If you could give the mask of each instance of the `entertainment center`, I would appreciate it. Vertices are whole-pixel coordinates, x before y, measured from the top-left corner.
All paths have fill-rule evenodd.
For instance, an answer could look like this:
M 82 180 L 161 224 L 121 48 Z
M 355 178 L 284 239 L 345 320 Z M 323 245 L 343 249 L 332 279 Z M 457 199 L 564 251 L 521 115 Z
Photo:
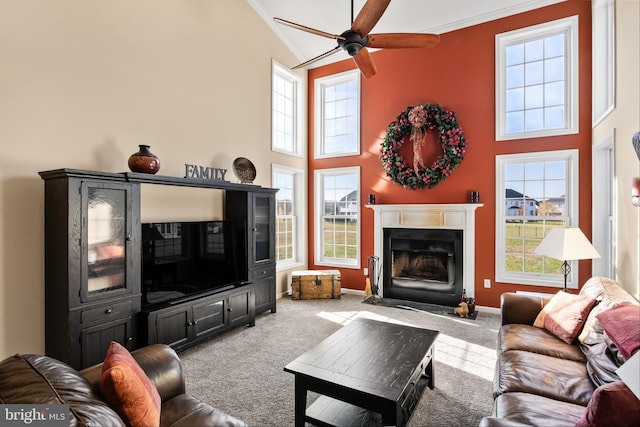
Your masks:
M 160 176 L 137 173 L 111 173 L 71 169 L 38 172 L 45 183 L 45 353 L 80 369 L 102 361 L 110 342 L 116 340 L 131 350 L 155 343 L 166 343 L 178 350 L 196 344 L 235 327 L 255 324 L 255 314 L 267 311 L 276 312 L 275 283 L 275 189 L 224 181 Z M 222 220 L 198 221 L 172 221 L 141 223 L 141 184 L 204 188 L 223 190 L 224 216 Z

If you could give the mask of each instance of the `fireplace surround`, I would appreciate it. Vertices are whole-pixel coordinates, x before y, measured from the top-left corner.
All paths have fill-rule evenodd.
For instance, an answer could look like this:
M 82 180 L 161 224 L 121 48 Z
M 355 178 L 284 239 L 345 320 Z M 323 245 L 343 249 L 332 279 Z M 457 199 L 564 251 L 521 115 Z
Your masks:
M 382 267 L 380 291 L 382 297 L 393 298 L 454 306 L 458 304 L 463 288 L 468 297 L 474 297 L 475 210 L 484 204 L 374 204 L 365 206 L 374 211 L 374 255 L 378 257 Z

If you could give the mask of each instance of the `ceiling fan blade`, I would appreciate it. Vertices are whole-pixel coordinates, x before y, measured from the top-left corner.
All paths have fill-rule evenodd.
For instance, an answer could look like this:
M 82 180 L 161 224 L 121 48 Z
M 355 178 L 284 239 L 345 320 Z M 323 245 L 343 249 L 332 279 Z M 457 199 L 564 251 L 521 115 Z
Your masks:
M 435 34 L 407 33 L 386 33 L 384 34 L 370 34 L 368 37 L 368 42 L 367 47 L 376 48 L 412 48 L 433 47 L 437 45 L 440 39 L 439 35 Z
M 361 72 L 367 79 L 375 75 L 377 71 L 375 63 L 373 59 L 367 49 L 363 47 L 353 58 L 354 61 Z
M 388 6 L 391 0 L 368 0 L 358 14 L 351 26 L 351 30 L 356 32 L 364 37 L 371 31 L 383 14 Z
M 329 56 L 342 50 L 341 46 L 337 46 L 337 47 L 333 49 L 315 57 L 292 68 L 292 69 L 296 69 L 305 67 L 313 63 L 321 60 Z
M 280 18 L 274 17 L 274 21 L 289 27 L 307 32 L 316 35 L 338 40 L 344 40 L 344 37 L 319 30 L 299 24 L 289 21 Z

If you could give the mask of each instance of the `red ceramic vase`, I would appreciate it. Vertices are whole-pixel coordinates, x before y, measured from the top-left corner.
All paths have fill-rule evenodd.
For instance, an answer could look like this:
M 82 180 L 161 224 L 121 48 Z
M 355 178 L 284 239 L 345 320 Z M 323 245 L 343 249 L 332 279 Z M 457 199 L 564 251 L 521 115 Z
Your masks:
M 139 151 L 131 155 L 128 160 L 128 165 L 131 171 L 141 173 L 154 174 L 158 172 L 160 167 L 160 162 L 157 156 L 149 151 L 150 146 L 146 145 L 139 145 Z

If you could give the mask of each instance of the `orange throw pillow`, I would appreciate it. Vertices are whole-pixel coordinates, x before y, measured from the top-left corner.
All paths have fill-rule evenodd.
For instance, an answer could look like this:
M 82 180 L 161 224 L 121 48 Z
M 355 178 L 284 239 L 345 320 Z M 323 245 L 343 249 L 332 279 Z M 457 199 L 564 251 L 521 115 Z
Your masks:
M 158 426 L 160 422 L 160 415 L 161 399 L 155 386 L 126 348 L 116 342 L 111 342 L 103 366 L 100 383 L 100 393 L 109 406 L 117 412 L 129 427 L 145 427 Z
M 538 315 L 533 326 L 543 327 L 560 339 L 569 344 L 573 342 L 581 330 L 590 311 L 593 307 L 596 301 L 590 297 L 559 291 L 545 306 Z

